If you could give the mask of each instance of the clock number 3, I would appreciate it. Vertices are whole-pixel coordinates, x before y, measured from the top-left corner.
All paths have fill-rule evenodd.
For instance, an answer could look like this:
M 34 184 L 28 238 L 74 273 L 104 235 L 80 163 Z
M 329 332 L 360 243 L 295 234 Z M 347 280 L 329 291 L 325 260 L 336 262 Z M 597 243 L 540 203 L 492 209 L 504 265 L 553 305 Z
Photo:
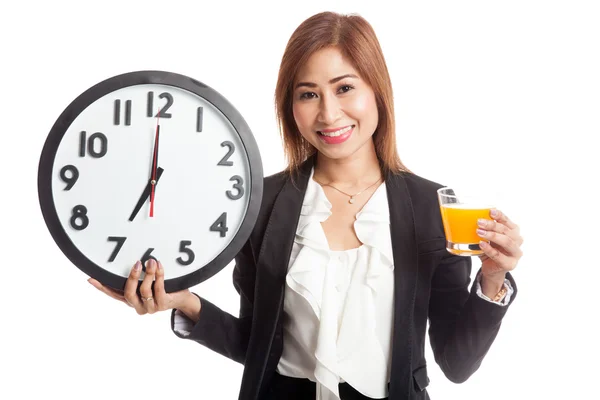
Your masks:
M 237 175 L 236 175 L 232 177 L 231 176 L 230 181 L 236 181 L 237 183 L 233 185 L 233 189 L 237 189 L 238 193 L 234 195 L 230 190 L 226 191 L 226 194 L 229 199 L 234 200 L 240 199 L 243 195 L 244 194 L 243 183 L 244 183 L 243 178 Z

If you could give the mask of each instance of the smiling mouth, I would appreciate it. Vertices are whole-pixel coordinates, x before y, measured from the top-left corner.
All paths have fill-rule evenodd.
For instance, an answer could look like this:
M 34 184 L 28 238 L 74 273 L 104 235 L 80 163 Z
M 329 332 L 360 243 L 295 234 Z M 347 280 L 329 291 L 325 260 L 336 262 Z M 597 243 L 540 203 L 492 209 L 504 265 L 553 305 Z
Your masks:
M 335 131 L 325 132 L 321 131 L 317 131 L 317 133 L 323 136 L 332 137 L 337 137 L 342 135 L 346 133 L 354 128 L 354 125 L 350 125 Z

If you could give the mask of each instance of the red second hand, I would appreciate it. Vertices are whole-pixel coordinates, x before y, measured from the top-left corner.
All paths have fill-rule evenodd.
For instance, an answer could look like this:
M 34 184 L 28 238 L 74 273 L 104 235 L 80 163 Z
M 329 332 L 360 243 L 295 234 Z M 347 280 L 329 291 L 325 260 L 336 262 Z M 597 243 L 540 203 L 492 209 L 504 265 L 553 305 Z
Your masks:
M 160 108 L 158 109 L 157 118 L 155 141 L 153 159 L 152 176 L 151 178 L 154 183 L 151 186 L 150 210 L 150 217 L 154 217 L 154 202 L 155 192 L 156 180 L 157 162 L 157 158 L 159 138 L 159 122 Z

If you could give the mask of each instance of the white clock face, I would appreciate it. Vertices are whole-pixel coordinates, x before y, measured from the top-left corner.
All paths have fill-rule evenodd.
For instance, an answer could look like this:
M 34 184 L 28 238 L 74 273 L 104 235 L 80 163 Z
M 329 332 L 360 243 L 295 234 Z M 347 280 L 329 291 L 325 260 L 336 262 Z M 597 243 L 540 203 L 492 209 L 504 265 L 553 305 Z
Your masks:
M 163 263 L 166 279 L 178 278 L 202 268 L 221 253 L 234 237 L 241 225 L 248 207 L 251 180 L 249 159 L 240 136 L 225 115 L 205 99 L 189 91 L 168 85 L 154 84 L 140 84 L 119 89 L 94 101 L 77 116 L 66 130 L 58 146 L 52 167 L 51 192 L 59 221 L 74 246 L 96 265 L 118 276 L 127 277 L 134 263 L 148 253 Z M 151 196 L 142 195 L 151 181 L 157 123 L 160 127 L 156 168 L 162 172 L 154 188 L 153 213 L 151 217 Z M 131 218 L 139 200 L 144 202 L 135 216 Z

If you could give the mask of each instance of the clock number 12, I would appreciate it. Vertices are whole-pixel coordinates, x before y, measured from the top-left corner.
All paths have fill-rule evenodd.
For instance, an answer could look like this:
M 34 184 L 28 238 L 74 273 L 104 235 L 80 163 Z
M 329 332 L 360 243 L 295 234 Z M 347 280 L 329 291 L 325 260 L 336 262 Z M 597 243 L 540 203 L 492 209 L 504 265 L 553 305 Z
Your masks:
M 160 108 L 160 112 L 155 115 L 154 112 L 154 91 L 149 91 L 147 95 L 147 117 L 171 118 L 172 115 L 166 111 L 172 106 L 174 101 L 173 97 L 170 93 L 166 92 L 161 93 L 158 97 L 161 99 L 166 98 L 167 104 Z

